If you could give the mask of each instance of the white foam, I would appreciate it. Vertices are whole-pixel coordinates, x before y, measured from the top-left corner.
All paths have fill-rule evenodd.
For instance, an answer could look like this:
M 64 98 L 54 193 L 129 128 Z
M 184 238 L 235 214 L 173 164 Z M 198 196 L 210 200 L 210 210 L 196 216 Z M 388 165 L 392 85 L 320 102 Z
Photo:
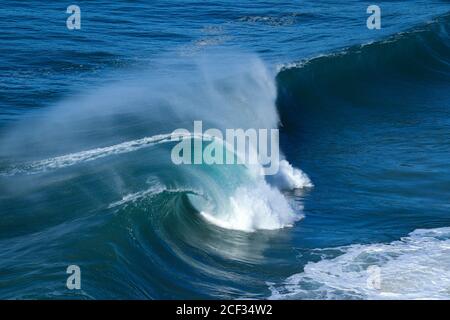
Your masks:
M 166 189 L 166 187 L 158 183 L 157 183 L 148 189 L 133 193 L 128 194 L 122 197 L 122 199 L 113 203 L 112 203 L 107 207 L 109 208 L 113 208 L 119 206 L 121 206 L 128 203 L 133 203 L 141 199 L 146 197 L 150 197 L 161 193 L 168 189 Z
M 287 190 L 300 189 L 308 187 L 313 187 L 312 183 L 308 176 L 301 170 L 293 167 L 289 162 L 285 160 L 281 160 L 279 164 L 279 169 L 278 173 L 271 178 L 271 183 L 281 190 Z
M 114 155 L 117 155 L 131 152 L 158 144 L 170 142 L 179 139 L 200 138 L 192 134 L 187 135 L 179 134 L 160 134 L 153 136 L 135 140 L 133 140 L 110 146 L 72 153 L 65 155 L 46 159 L 32 162 L 22 167 L 16 167 L 0 173 L 0 175 L 8 176 L 22 173 L 29 174 L 34 174 L 75 165 L 83 162 L 87 162 Z
M 253 181 L 247 181 L 248 183 L 237 188 L 234 192 L 232 196 L 225 200 L 225 204 L 217 206 L 212 209 L 200 210 L 203 217 L 209 222 L 222 228 L 242 231 L 247 232 L 253 232 L 257 230 L 273 230 L 288 227 L 292 227 L 294 223 L 300 220 L 305 216 L 302 214 L 303 206 L 299 203 L 289 201 L 281 191 L 283 191 L 313 187 L 312 183 L 308 176 L 299 169 L 295 168 L 285 160 L 281 160 L 279 164 L 279 172 L 273 176 L 263 176 L 256 174 L 257 170 L 248 169 Z M 265 177 L 270 183 L 266 182 Z
M 435 299 L 450 299 L 450 228 L 427 229 L 416 230 L 400 240 L 386 244 L 354 245 L 332 249 L 341 251 L 342 254 L 334 258 L 325 258 L 315 263 L 311 262 L 306 265 L 303 272 L 290 277 L 280 286 L 270 285 L 272 299 Z M 378 285 L 374 286 L 371 280 L 374 276 L 373 269 L 377 267 L 380 276 Z
M 269 185 L 263 180 L 254 185 L 242 186 L 236 189 L 234 195 L 230 197 L 228 202 L 221 212 L 213 214 L 206 212 L 201 212 L 202 216 L 211 223 L 223 228 L 251 232 L 258 230 L 273 230 L 291 226 L 303 217 L 302 213 L 295 212 L 281 192 L 277 189 Z
M 112 208 L 137 202 L 141 200 L 146 198 L 150 198 L 165 192 L 166 193 L 187 193 L 191 196 L 204 197 L 203 193 L 189 188 L 169 188 L 159 182 L 155 180 L 155 182 L 148 189 L 139 191 L 134 193 L 130 193 L 123 196 L 121 200 L 111 203 L 107 208 Z

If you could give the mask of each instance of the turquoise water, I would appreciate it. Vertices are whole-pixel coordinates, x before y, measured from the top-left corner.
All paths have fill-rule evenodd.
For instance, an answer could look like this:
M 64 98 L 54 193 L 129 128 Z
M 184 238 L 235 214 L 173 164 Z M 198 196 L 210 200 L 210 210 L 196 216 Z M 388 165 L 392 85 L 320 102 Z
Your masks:
M 450 82 L 449 1 L 378 1 L 382 14 L 382 30 L 367 30 L 367 1 L 222 1 L 165 1 L 77 2 L 81 9 L 81 30 L 66 29 L 66 6 L 56 3 L 2 1 L 0 8 L 0 263 L 0 298 L 153 299 L 248 298 L 299 299 L 450 298 L 450 220 L 449 209 L 450 173 L 448 165 L 450 154 Z M 174 166 L 169 157 L 173 144 L 165 136 L 178 128 L 192 128 L 193 120 L 202 120 L 207 128 L 280 128 L 280 146 L 286 161 L 278 177 L 258 178 L 243 166 L 199 165 Z M 80 291 L 66 288 L 67 266 L 78 265 L 82 273 Z M 372 266 L 380 268 L 380 288 L 367 287 L 366 281 Z M 305 174 L 293 178 L 290 172 Z

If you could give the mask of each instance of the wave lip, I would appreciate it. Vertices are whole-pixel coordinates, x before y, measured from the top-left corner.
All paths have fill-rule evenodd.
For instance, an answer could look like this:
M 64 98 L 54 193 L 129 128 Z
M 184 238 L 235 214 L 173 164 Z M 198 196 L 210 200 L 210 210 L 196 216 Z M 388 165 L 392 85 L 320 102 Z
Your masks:
M 432 229 L 420 229 L 416 230 L 400 240 L 385 244 L 352 245 L 345 247 L 326 249 L 338 251 L 340 255 L 334 258 L 325 258 L 315 263 L 311 262 L 306 265 L 303 272 L 290 277 L 280 286 L 270 285 L 271 299 L 450 299 L 450 227 Z M 374 266 L 379 268 L 379 286 L 373 286 L 369 285 L 371 271 Z
M 35 174 L 63 168 L 79 164 L 80 163 L 93 161 L 102 158 L 114 155 L 128 153 L 159 144 L 171 142 L 175 139 L 181 139 L 200 138 L 191 134 L 187 135 L 177 134 L 160 134 L 153 136 L 125 142 L 107 147 L 102 147 L 68 154 L 60 156 L 32 162 L 22 166 L 16 166 L 0 172 L 0 176 L 10 176 L 21 173 L 28 174 Z

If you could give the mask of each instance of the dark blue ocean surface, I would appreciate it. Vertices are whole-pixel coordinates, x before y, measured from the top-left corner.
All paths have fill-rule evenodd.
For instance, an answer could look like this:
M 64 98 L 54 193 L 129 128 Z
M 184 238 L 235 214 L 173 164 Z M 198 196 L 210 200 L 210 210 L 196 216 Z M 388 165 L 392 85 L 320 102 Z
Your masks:
M 292 299 L 450 298 L 450 3 L 446 1 L 237 1 L 76 1 L 81 10 L 81 30 L 69 30 L 66 25 L 68 3 L 36 1 L 0 1 L 0 299 L 38 298 L 113 299 L 287 298 Z M 170 156 L 173 145 L 166 137 L 177 128 L 192 129 L 194 120 L 201 120 L 208 128 L 279 128 L 283 159 L 278 177 L 257 177 L 242 165 L 174 165 Z M 81 270 L 81 290 L 69 290 L 66 285 L 68 265 L 78 265 Z M 369 30 L 366 25 L 368 5 L 381 7 L 381 30 Z M 378 271 L 380 282 L 372 287 L 366 280 Z

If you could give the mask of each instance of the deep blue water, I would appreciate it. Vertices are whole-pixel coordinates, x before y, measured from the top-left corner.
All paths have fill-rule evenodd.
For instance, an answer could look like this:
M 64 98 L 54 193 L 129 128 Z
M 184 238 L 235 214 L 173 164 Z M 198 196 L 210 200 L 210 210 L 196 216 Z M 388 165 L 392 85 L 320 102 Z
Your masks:
M 0 298 L 190 299 L 205 298 L 338 298 L 450 298 L 450 170 L 448 165 L 450 158 L 450 6 L 448 1 L 377 1 L 382 13 L 382 29 L 370 31 L 366 26 L 368 1 L 152 1 L 76 1 L 81 9 L 81 30 L 66 29 L 66 3 L 0 1 L 0 38 Z M 156 138 L 177 128 L 191 128 L 194 119 L 216 128 L 280 128 L 281 151 L 292 166 L 302 170 L 315 186 L 287 190 L 266 181 L 256 180 L 241 166 L 176 166 L 170 162 L 171 145 Z M 66 267 L 77 264 L 82 270 L 81 290 L 68 290 Z M 381 288 L 367 288 L 366 281 L 369 266 L 381 267 Z M 232 225 L 227 230 L 204 219 L 200 211 L 208 211 Z M 302 219 L 286 227 L 286 208 Z M 152 136 L 152 143 L 140 140 Z

